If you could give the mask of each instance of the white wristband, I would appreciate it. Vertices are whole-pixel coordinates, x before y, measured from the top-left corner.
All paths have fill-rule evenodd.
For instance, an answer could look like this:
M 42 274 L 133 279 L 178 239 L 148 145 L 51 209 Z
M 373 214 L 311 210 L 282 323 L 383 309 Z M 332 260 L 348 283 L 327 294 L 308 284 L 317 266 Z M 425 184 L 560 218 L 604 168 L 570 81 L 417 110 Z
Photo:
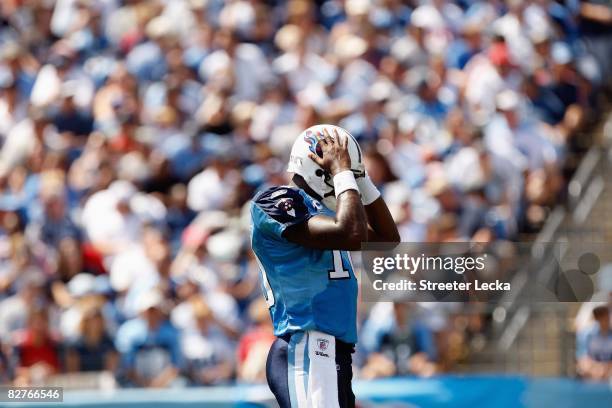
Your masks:
M 359 189 L 355 180 L 354 173 L 350 170 L 346 170 L 336 174 L 333 178 L 334 188 L 336 199 L 342 193 L 348 190 L 355 190 L 359 193 Z
M 372 203 L 381 196 L 380 192 L 371 180 L 369 175 L 365 174 L 365 176 L 356 180 L 359 190 L 361 194 L 361 198 L 363 205 L 368 205 Z

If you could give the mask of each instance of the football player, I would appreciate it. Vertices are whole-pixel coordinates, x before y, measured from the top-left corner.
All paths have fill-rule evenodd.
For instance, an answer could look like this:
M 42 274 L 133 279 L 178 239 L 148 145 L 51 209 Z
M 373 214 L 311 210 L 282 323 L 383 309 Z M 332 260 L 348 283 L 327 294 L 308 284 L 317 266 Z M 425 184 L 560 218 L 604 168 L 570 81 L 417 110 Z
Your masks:
M 292 147 L 288 172 L 293 173 L 291 186 L 276 186 L 260 192 L 254 197 L 251 208 L 252 223 L 252 247 L 260 267 L 264 294 L 268 304 L 277 338 L 270 349 L 267 361 L 267 381 L 281 408 L 316 408 L 355 407 L 355 397 L 351 389 L 352 372 L 352 355 L 357 338 L 356 319 L 358 290 L 349 251 L 360 250 L 362 242 L 399 242 L 399 234 L 388 209 L 379 192 L 366 173 L 359 145 L 345 129 L 329 125 L 318 125 L 303 131 Z

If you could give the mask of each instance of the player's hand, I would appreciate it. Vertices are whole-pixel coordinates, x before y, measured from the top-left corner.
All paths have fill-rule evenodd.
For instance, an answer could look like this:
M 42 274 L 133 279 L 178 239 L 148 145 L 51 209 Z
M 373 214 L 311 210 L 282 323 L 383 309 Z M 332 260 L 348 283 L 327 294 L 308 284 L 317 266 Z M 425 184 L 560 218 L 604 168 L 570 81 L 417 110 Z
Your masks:
M 322 153 L 322 158 L 310 152 L 309 157 L 319 165 L 323 169 L 329 172 L 333 176 L 345 170 L 350 170 L 351 166 L 351 161 L 348 149 L 348 137 L 340 138 L 338 131 L 334 128 L 334 137 L 331 136 L 327 128 L 325 128 L 322 135 L 318 137 Z

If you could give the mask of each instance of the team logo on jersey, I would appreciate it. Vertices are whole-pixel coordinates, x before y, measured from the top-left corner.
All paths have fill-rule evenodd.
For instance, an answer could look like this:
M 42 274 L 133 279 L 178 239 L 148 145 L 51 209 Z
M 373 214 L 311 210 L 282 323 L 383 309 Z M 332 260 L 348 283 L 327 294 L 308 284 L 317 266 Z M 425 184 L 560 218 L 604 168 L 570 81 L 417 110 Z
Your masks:
M 312 131 L 308 131 L 304 137 L 304 140 L 308 143 L 309 147 L 309 150 L 320 157 L 323 157 L 323 154 L 322 149 L 318 142 L 318 139 Z
M 296 216 L 293 200 L 294 199 L 288 198 L 283 198 L 278 201 L 275 206 L 279 209 L 294 217 Z
M 318 355 L 324 357 L 329 357 L 329 354 L 325 353 L 329 346 L 329 340 L 321 338 L 317 339 L 317 344 L 318 350 L 315 350 L 315 355 Z

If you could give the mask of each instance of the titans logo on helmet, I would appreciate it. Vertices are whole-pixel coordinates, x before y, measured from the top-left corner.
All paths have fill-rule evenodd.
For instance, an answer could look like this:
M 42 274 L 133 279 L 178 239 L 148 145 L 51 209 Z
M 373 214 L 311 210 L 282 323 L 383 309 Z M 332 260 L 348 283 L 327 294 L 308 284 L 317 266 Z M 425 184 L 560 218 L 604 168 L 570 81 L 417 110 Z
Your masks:
M 315 154 L 322 158 L 323 156 L 322 150 L 317 138 L 312 131 L 307 131 L 305 137 L 304 135 L 304 140 L 308 143 L 310 151 Z

